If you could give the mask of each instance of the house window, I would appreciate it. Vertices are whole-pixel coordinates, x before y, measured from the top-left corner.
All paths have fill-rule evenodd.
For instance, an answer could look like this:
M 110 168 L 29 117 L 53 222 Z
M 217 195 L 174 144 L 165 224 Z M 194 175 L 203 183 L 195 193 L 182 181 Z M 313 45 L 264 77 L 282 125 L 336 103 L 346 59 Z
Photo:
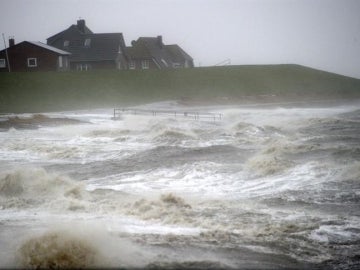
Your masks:
M 37 58 L 27 58 L 27 66 L 30 67 L 37 67 Z
M 84 44 L 85 47 L 90 47 L 91 39 L 87 39 L 89 38 L 85 39 Z
M 0 59 L 0 68 L 5 68 L 6 67 L 6 63 L 5 59 Z
M 91 65 L 89 64 L 77 64 L 76 66 L 76 70 L 81 71 L 87 71 L 91 69 Z
M 173 68 L 181 68 L 182 67 L 180 63 L 173 63 Z
M 149 60 L 142 60 L 142 69 L 149 69 Z
M 64 47 L 68 47 L 69 45 L 69 41 L 67 40 L 65 40 L 63 45 Z
M 166 66 L 164 67 L 168 67 L 168 64 L 162 57 L 161 62 Z
M 135 61 L 131 60 L 129 62 L 129 69 L 133 69 L 132 70 L 136 68 L 136 66 Z
M 64 67 L 63 66 L 63 57 L 61 56 L 60 55 L 58 59 L 59 67 L 60 68 Z

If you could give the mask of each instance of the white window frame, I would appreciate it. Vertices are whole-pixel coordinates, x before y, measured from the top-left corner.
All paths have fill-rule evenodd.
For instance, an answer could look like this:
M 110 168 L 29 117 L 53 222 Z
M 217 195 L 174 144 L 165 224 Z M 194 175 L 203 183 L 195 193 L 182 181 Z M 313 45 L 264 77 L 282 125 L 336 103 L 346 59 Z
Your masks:
M 167 68 L 168 66 L 168 64 L 162 57 L 161 61 Z
M 86 63 L 84 64 L 80 63 L 76 65 L 76 70 L 79 71 L 87 71 L 91 69 L 92 68 L 91 64 Z
M 0 68 L 6 68 L 6 60 L 2 58 L 0 60 Z
M 63 44 L 64 47 L 69 47 L 70 42 L 68 41 L 70 40 L 65 40 Z
M 37 63 L 37 58 L 27 58 L 27 66 L 30 67 L 37 67 L 38 66 Z M 34 64 L 29 63 L 32 61 L 34 61 Z
M 59 68 L 63 68 L 63 57 L 61 56 L 58 57 L 58 62 L 59 64 L 58 63 Z
M 142 69 L 149 69 L 149 60 L 143 60 L 141 61 L 142 67 Z
M 136 69 L 136 64 L 134 60 L 130 60 L 129 63 L 129 69 L 132 70 Z
M 90 38 L 86 38 L 84 42 L 84 46 L 86 47 L 90 47 L 91 41 L 91 39 Z

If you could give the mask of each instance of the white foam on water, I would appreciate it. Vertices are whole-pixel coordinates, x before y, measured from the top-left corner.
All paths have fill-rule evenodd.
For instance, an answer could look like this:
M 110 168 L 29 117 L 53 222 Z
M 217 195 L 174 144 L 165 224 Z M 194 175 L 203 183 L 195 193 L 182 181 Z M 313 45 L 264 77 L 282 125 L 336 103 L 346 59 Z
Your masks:
M 172 250 L 177 245 L 182 248 L 200 248 L 204 254 L 209 251 L 219 252 L 225 248 L 237 250 L 241 246 L 256 254 L 256 260 L 263 260 L 262 254 L 278 255 L 315 263 L 332 258 L 327 248 L 320 249 L 330 243 L 346 254 L 349 243 L 355 246 L 359 238 L 359 221 L 355 218 L 356 208 L 350 209 L 360 194 L 358 182 L 360 176 L 356 150 L 342 163 L 337 150 L 347 151 L 356 148 L 356 143 L 348 146 L 346 141 L 332 141 L 337 135 L 321 133 L 316 127 L 341 128 L 342 114 L 359 109 L 354 107 L 339 106 L 330 108 L 211 108 L 212 112 L 223 113 L 223 119 L 217 122 L 183 121 L 174 118 L 128 115 L 117 121 L 111 121 L 112 110 L 104 110 L 53 113 L 45 115 L 74 118 L 90 123 L 68 126 L 46 127 L 35 130 L 11 130 L 0 133 L 0 225 L 3 229 L 1 233 L 12 252 L 0 247 L 0 267 L 19 267 L 61 265 L 56 255 L 37 252 L 48 245 L 69 257 L 69 267 L 141 267 L 165 257 L 173 259 Z M 174 102 L 151 104 L 145 108 L 185 109 Z M 64 251 L 70 250 L 73 246 L 81 257 L 90 254 L 85 265 L 76 264 L 78 257 L 72 257 Z M 80 181 L 76 176 L 77 170 L 84 175 L 84 169 L 94 165 L 94 169 Z M 22 265 L 16 265 L 15 255 L 21 258 Z M 130 240 L 133 236 L 140 241 L 135 243 Z M 339 212 L 334 206 L 348 210 Z M 173 243 L 166 237 L 172 235 Z M 73 173 L 73 177 L 67 176 L 67 172 Z M 309 206 L 304 208 L 298 201 Z M 357 124 L 347 121 L 347 125 Z M 328 199 L 330 194 L 338 194 Z M 327 204 L 334 205 L 332 210 Z

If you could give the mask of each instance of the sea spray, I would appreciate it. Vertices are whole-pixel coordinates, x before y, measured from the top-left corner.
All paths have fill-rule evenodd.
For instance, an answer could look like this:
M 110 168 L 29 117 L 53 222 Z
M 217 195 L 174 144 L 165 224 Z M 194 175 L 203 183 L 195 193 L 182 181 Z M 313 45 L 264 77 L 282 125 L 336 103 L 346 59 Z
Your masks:
M 143 267 L 151 261 L 152 254 L 133 243 L 131 240 L 118 236 L 116 232 L 110 232 L 107 225 L 101 222 L 87 221 L 81 221 L 66 223 L 58 220 L 57 224 L 53 224 L 51 228 L 39 233 L 31 234 L 24 238 L 15 252 L 15 259 L 18 263 L 18 266 L 23 268 L 46 269 L 75 269 L 102 268 L 106 267 L 128 268 L 138 268 Z
M 69 203 L 82 201 L 87 195 L 83 184 L 75 181 L 65 176 L 49 173 L 42 168 L 29 168 L 18 169 L 14 171 L 7 172 L 0 174 L 0 200 L 2 208 L 10 208 L 14 207 L 21 208 L 43 207 L 48 208 L 67 209 L 69 207 Z
M 0 209 L 0 267 L 13 269 L 16 265 L 11 256 L 31 239 L 57 235 L 61 239 L 63 234 L 95 252 L 90 268 L 142 268 L 146 267 L 181 268 L 220 268 L 223 264 L 238 269 L 263 269 L 357 269 L 359 254 L 359 154 L 360 130 L 358 108 L 325 108 L 261 108 L 234 108 L 233 112 L 218 108 L 224 116 L 221 121 L 207 123 L 200 121 L 180 121 L 171 117 L 167 119 L 153 116 L 127 116 L 118 121 L 110 120 L 112 109 L 92 116 L 79 111 L 79 117 L 95 124 L 41 128 L 37 130 L 14 130 L 2 132 L 0 138 L 1 179 Z M 94 220 L 102 223 L 96 229 L 92 225 Z M 67 228 L 57 227 L 56 223 L 66 223 Z M 74 222 L 82 223 L 75 229 Z
M 153 200 L 141 199 L 130 205 L 127 214 L 132 215 L 138 216 L 146 220 L 156 220 L 162 222 L 166 224 L 192 224 L 193 220 L 192 216 L 193 216 L 192 208 L 190 204 L 186 203 L 184 199 L 171 193 L 166 194 L 162 194 L 158 200 Z
M 290 160 L 286 159 L 284 155 L 283 149 L 277 148 L 280 146 L 274 147 L 266 148 L 253 156 L 249 158 L 245 164 L 245 168 L 252 174 L 263 177 L 276 174 L 280 174 L 284 172 L 290 168 L 294 163 Z
M 93 267 L 97 259 L 97 249 L 89 243 L 87 241 L 76 236 L 62 231 L 57 231 L 55 232 L 48 232 L 43 235 L 29 239 L 22 245 L 18 251 L 18 257 L 20 266 L 27 268 L 43 269 L 66 268 L 86 268 Z

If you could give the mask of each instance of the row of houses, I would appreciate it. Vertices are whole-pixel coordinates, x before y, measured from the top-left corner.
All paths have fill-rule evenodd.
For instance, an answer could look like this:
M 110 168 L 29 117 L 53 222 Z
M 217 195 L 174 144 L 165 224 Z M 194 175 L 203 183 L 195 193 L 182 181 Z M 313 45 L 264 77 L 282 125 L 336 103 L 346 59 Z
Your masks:
M 122 33 L 94 33 L 87 27 L 85 20 L 81 19 L 68 28 L 48 38 L 46 43 L 28 41 L 24 41 L 16 44 L 13 38 L 9 39 L 9 47 L 0 52 L 0 72 L 19 71 L 55 71 L 71 70 L 86 71 L 96 69 L 112 69 L 125 70 L 154 69 L 179 68 L 189 68 L 194 66 L 192 57 L 188 54 L 178 45 L 166 45 L 163 43 L 162 36 L 152 37 L 141 37 L 131 42 L 131 46 L 126 46 Z

